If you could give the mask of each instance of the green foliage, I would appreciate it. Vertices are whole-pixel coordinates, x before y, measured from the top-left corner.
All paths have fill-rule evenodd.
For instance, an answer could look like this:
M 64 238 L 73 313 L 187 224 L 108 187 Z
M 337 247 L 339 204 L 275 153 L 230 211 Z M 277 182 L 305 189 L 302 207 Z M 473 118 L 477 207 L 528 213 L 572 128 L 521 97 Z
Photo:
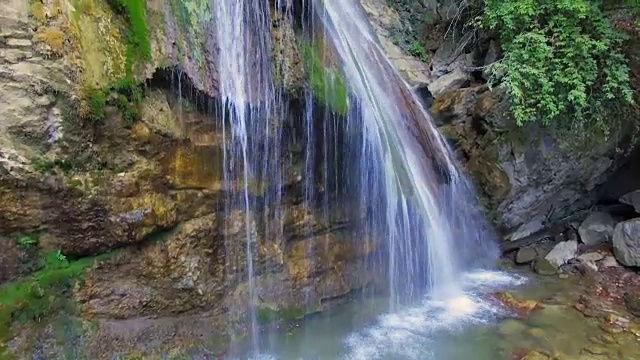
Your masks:
M 427 55 L 425 50 L 423 46 L 417 41 L 413 41 L 410 45 L 408 50 L 411 55 L 416 57 L 423 61 L 427 61 Z
M 512 113 L 519 125 L 535 121 L 576 132 L 587 130 L 607 135 L 612 125 L 609 116 L 611 107 L 618 107 L 624 103 L 632 103 L 632 94 L 629 83 L 628 67 L 621 50 L 624 37 L 613 28 L 595 0 L 486 0 L 483 25 L 497 33 L 504 49 L 504 59 L 492 68 L 493 74 L 503 76 L 502 81 L 510 96 Z
M 134 124 L 139 118 L 139 104 L 141 103 L 143 96 L 143 91 L 140 85 L 129 82 L 123 80 L 116 85 L 114 89 L 117 93 L 114 105 L 121 111 L 123 124 L 126 128 Z
M 340 115 L 346 115 L 348 108 L 348 94 L 346 84 L 342 75 L 338 69 L 326 68 L 322 63 L 318 50 L 312 45 L 306 44 L 302 46 L 302 51 L 304 56 L 306 69 L 309 76 L 309 84 L 314 96 L 320 103 L 325 105 L 332 111 Z
M 29 247 L 34 246 L 38 244 L 38 239 L 37 235 L 31 234 L 22 234 L 20 235 L 19 235 L 16 241 L 16 245 L 23 247 Z
M 98 89 L 90 89 L 87 94 L 87 103 L 88 109 L 87 118 L 95 123 L 98 123 L 104 121 L 106 114 L 105 109 L 107 102 L 106 92 Z
M 421 42 L 422 35 L 425 30 L 425 26 L 431 24 L 434 20 L 431 15 L 426 9 L 422 2 L 413 0 L 387 0 L 387 5 L 397 11 L 402 20 L 390 26 L 389 30 L 392 42 L 405 51 L 423 61 L 427 61 L 427 54 Z
M 33 159 L 32 160 L 32 165 L 34 170 L 39 173 L 46 174 L 51 172 L 55 167 L 55 163 L 54 161 L 50 161 L 45 158 L 37 157 Z
M 91 266 L 96 260 L 105 258 L 110 255 L 104 255 L 93 258 L 85 258 L 74 261 L 70 261 L 59 251 L 45 254 L 42 259 L 42 268 L 27 278 L 6 284 L 0 288 L 0 329 L 8 329 L 15 322 L 39 321 L 44 317 L 52 314 L 57 311 L 66 299 L 65 293 L 68 293 L 75 281 L 81 278 L 85 268 Z M 9 336 L 8 331 L 3 331 L 0 335 L 0 340 L 5 340 L 4 336 Z
M 75 161 L 67 159 L 57 159 L 53 161 L 43 157 L 36 157 L 31 160 L 33 168 L 36 172 L 43 174 L 49 174 L 56 168 L 60 169 L 64 174 L 70 174 L 81 165 Z

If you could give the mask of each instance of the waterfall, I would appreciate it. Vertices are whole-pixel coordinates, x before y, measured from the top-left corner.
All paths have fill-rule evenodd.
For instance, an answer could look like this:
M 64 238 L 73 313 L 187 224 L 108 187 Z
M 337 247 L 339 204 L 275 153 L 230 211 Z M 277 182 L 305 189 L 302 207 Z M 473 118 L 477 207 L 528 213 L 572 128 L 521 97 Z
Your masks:
M 327 106 L 321 111 L 313 99 L 329 97 L 318 92 L 336 92 L 335 88 L 315 89 L 307 86 L 301 102 L 304 134 L 302 183 L 305 211 L 313 211 L 318 201 L 316 188 L 322 188 L 321 208 L 327 221 L 336 210 L 331 206 L 335 192 L 354 203 L 354 217 L 360 218 L 364 240 L 383 243 L 381 253 L 370 265 L 385 273 L 391 312 L 425 295 L 442 300 L 459 295 L 461 272 L 472 262 L 478 266 L 478 260 L 493 261 L 497 255 L 496 247 L 477 207 L 472 189 L 454 161 L 451 151 L 414 95 L 384 54 L 357 0 L 313 0 L 303 1 L 302 27 L 310 43 L 319 42 L 332 51 L 349 95 L 347 110 L 343 113 Z M 245 0 L 218 0 L 211 3 L 218 49 L 218 90 L 223 105 L 221 125 L 225 136 L 224 165 L 225 188 L 230 190 L 225 200 L 225 225 L 231 227 L 235 214 L 242 214 L 243 259 L 228 255 L 229 283 L 247 282 L 244 304 L 231 304 L 230 309 L 249 316 L 249 338 L 254 349 L 259 348 L 256 304 L 260 295 L 256 279 L 259 272 L 258 237 L 269 235 L 282 239 L 283 195 L 283 126 L 278 120 L 287 110 L 287 101 L 273 81 L 271 57 L 272 44 L 270 35 L 273 11 L 283 13 L 283 21 L 294 22 L 291 1 Z M 253 187 L 266 188 L 262 200 L 258 201 L 251 191 Z M 226 240 L 227 254 L 233 254 L 237 243 L 233 240 Z M 313 249 L 308 249 L 309 262 L 314 262 Z M 338 162 L 336 153 L 345 158 Z M 324 34 L 319 41 L 316 33 Z
M 423 108 L 384 54 L 357 0 L 343 1 L 319 0 L 314 3 L 329 42 L 338 55 L 354 101 L 359 102 L 358 111 L 350 113 L 348 121 L 361 121 L 363 141 L 366 145 L 359 155 L 362 176 L 376 176 L 381 178 L 381 188 L 365 186 L 364 178 L 360 188 L 360 197 L 376 209 L 371 215 L 384 225 L 383 232 L 388 244 L 388 270 L 389 290 L 393 305 L 429 289 L 434 296 L 450 297 L 459 290 L 457 286 L 461 269 L 470 257 L 484 256 L 488 260 L 495 259 L 496 253 L 492 245 L 492 239 L 476 206 L 472 191 L 463 174 L 459 172 L 449 149 Z M 376 192 L 384 193 L 382 204 L 376 203 Z

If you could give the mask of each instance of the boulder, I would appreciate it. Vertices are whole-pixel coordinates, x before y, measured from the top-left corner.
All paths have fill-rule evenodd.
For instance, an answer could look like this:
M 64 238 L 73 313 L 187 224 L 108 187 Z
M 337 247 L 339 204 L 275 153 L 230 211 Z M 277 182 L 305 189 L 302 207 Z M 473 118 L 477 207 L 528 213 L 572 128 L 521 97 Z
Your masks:
M 587 245 L 595 245 L 611 241 L 616 223 L 616 221 L 610 214 L 603 212 L 593 212 L 583 221 L 578 230 L 582 242 Z
M 626 194 L 622 196 L 619 200 L 620 202 L 625 204 L 632 205 L 634 208 L 636 212 L 640 213 L 640 190 L 636 190 L 634 191 Z
M 545 258 L 548 262 L 558 268 L 566 263 L 575 257 L 577 250 L 577 245 L 578 245 L 576 241 L 566 241 L 557 244 Z
M 452 71 L 442 76 L 428 85 L 430 91 L 436 99 L 442 94 L 448 91 L 454 90 L 458 89 L 462 87 L 471 80 L 471 76 L 469 72 L 466 71 L 459 67 L 457 67 Z
M 540 258 L 535 260 L 534 265 L 533 267 L 535 272 L 541 275 L 555 275 L 557 272 L 557 267 L 553 264 L 552 264 L 545 258 Z
M 537 250 L 533 247 L 526 247 L 518 250 L 515 262 L 518 264 L 525 264 L 530 262 L 534 260 L 538 255 L 538 254 Z
M 640 266 L 640 218 L 629 220 L 617 224 L 614 231 L 613 238 L 613 250 L 615 258 L 622 264 L 628 266 Z

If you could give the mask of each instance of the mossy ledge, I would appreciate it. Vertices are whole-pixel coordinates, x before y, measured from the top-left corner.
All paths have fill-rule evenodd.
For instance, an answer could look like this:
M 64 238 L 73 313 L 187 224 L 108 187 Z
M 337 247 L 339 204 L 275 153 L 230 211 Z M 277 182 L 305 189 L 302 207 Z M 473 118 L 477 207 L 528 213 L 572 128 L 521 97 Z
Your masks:
M 307 315 L 314 311 L 308 311 L 302 308 L 292 307 L 275 308 L 270 306 L 263 305 L 256 308 L 256 318 L 259 324 L 265 325 L 277 322 L 288 322 L 302 319 Z
M 70 292 L 75 282 L 81 280 L 85 269 L 99 261 L 109 259 L 113 254 L 105 254 L 94 257 L 88 257 L 75 260 L 68 260 L 60 251 L 43 254 L 40 260 L 41 269 L 26 278 L 16 280 L 0 287 L 0 359 L 7 356 L 4 350 L 4 343 L 12 338 L 11 326 L 32 321 L 39 322 L 49 316 L 53 316 L 60 310 L 66 308 L 70 301 Z
M 346 83 L 343 76 L 337 68 L 330 68 L 323 65 L 317 45 L 302 42 L 301 46 L 304 59 L 305 67 L 308 77 L 308 83 L 315 99 L 321 104 L 327 107 L 333 112 L 344 117 L 348 111 L 348 93 Z

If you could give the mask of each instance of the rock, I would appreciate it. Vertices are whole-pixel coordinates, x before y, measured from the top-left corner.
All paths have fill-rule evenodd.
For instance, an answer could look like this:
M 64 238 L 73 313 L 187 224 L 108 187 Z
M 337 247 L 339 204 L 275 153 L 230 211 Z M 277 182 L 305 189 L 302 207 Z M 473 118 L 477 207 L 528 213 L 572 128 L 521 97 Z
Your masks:
M 606 351 L 602 348 L 595 346 L 590 346 L 583 349 L 583 352 L 590 354 L 597 355 L 605 354 Z
M 617 261 L 614 256 L 612 256 L 608 255 L 610 256 L 605 256 L 603 260 L 600 262 L 600 266 L 604 268 L 613 267 L 619 267 L 620 265 Z
M 589 252 L 591 253 L 586 253 L 578 256 L 577 259 L 582 262 L 594 262 L 594 263 L 603 259 L 604 259 L 605 255 L 603 253 L 599 252 Z
M 634 208 L 636 212 L 640 213 L 640 190 L 636 190 L 634 191 L 629 193 L 622 196 L 619 200 L 620 202 L 625 204 L 632 205 Z
M 527 329 L 527 325 L 520 320 L 514 319 L 505 319 L 499 323 L 498 328 L 498 333 L 505 337 L 511 337 L 518 334 L 525 332 Z
M 552 249 L 550 253 L 545 256 L 545 259 L 552 265 L 558 268 L 566 263 L 570 260 L 574 258 L 577 251 L 577 241 L 566 241 L 558 244 Z
M 535 219 L 522 225 L 515 231 L 506 237 L 511 241 L 515 241 L 525 237 L 533 234 L 537 232 L 543 228 L 542 220 L 538 219 Z
M 520 360 L 548 360 L 549 358 L 548 356 L 544 354 L 537 351 L 531 351 L 527 353 L 524 356 L 520 357 Z
M 540 258 L 535 260 L 534 265 L 534 271 L 539 274 L 548 276 L 556 274 L 558 269 L 545 258 Z
M 517 253 L 515 262 L 518 264 L 526 264 L 532 262 L 538 255 L 538 254 L 537 250 L 533 247 L 526 247 L 524 248 L 520 248 Z
M 429 90 L 437 100 L 440 95 L 441 95 L 447 91 L 457 90 L 471 80 L 471 76 L 469 73 L 458 67 L 453 70 L 453 71 L 442 76 L 428 85 Z
M 613 236 L 613 250 L 615 258 L 622 264 L 628 266 L 640 266 L 640 218 L 637 218 L 619 223 L 616 225 Z
M 495 40 L 490 40 L 489 47 L 487 53 L 484 60 L 482 75 L 483 78 L 488 81 L 492 77 L 493 73 L 491 67 L 494 64 L 500 59 L 501 55 L 500 47 Z
M 465 89 L 448 90 L 442 91 L 439 96 L 435 99 L 430 107 L 432 114 L 443 123 L 449 123 L 451 120 L 468 113 L 473 105 L 476 101 L 476 96 L 477 90 L 472 88 L 463 88 Z
M 534 327 L 535 328 L 530 328 L 527 332 L 527 334 L 534 337 L 539 339 L 543 339 L 547 337 L 547 335 L 545 331 L 543 329 Z
M 496 292 L 496 298 L 504 305 L 508 308 L 516 312 L 520 317 L 525 316 L 530 314 L 535 309 L 539 308 L 538 302 L 531 300 L 522 300 L 515 298 L 512 294 L 505 292 Z
M 610 214 L 602 212 L 593 212 L 583 221 L 578 230 L 582 242 L 587 245 L 595 245 L 611 241 L 614 229 L 617 222 Z
M 626 306 L 630 313 L 638 317 L 640 317 L 640 292 L 635 291 L 637 292 L 625 292 L 623 296 L 624 302 Z
M 31 47 L 33 42 L 29 41 L 31 40 L 10 38 L 6 40 L 6 42 L 7 46 L 14 47 Z

